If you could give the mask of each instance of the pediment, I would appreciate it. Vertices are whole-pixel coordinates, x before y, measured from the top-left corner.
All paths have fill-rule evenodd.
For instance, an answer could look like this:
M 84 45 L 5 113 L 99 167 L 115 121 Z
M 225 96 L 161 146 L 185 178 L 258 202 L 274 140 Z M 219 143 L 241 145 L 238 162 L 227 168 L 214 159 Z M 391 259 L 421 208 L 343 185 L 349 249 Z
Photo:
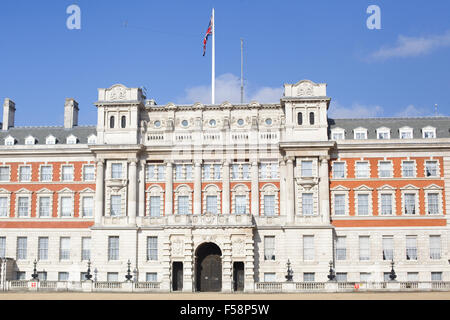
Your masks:
M 86 188 L 81 191 L 79 192 L 82 193 L 95 193 L 95 191 L 91 188 Z
M 378 188 L 377 189 L 377 190 L 381 190 L 392 191 L 396 190 L 396 188 L 389 185 L 384 185 Z
M 3 188 L 0 188 L 0 194 L 11 194 L 11 192 Z
M 350 189 L 341 185 L 339 185 L 331 189 L 331 191 L 350 191 Z
M 57 192 L 60 193 L 74 193 L 74 191 L 68 188 L 65 188 L 59 191 Z
M 421 189 L 413 185 L 410 184 L 402 188 L 400 189 L 402 190 L 417 190 Z
M 45 193 L 49 194 L 47 193 L 52 193 L 54 192 L 46 188 L 43 188 L 36 192 L 36 193 L 40 194 Z
M 371 191 L 374 189 L 372 188 L 371 188 L 365 185 L 360 185 L 362 186 L 357 186 L 359 187 L 353 189 L 356 191 Z
M 435 184 L 432 184 L 426 187 L 424 187 L 424 190 L 443 190 L 443 187 L 441 187 Z
M 25 188 L 21 188 L 20 190 L 16 191 L 16 193 L 21 194 L 26 194 L 24 193 L 29 194 L 33 192 Z

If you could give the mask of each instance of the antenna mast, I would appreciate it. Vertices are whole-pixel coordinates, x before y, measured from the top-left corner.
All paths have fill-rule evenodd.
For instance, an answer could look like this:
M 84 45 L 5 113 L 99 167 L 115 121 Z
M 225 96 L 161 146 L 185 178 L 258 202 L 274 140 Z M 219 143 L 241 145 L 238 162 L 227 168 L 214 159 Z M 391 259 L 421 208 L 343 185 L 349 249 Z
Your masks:
M 435 115 L 437 118 L 438 114 L 438 104 L 435 104 Z
M 244 104 L 244 53 L 243 55 L 244 49 L 244 41 L 241 37 L 241 104 Z

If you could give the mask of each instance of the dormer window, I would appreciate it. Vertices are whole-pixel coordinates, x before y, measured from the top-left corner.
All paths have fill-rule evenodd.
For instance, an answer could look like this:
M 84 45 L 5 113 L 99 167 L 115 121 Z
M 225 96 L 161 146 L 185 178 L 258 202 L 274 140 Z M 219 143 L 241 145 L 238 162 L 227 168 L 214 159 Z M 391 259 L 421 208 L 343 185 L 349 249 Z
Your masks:
M 436 128 L 432 127 L 427 127 L 422 129 L 423 137 L 425 139 L 435 139 L 436 137 Z
M 377 139 L 382 140 L 386 140 L 390 139 L 390 129 L 386 128 L 381 128 L 377 129 Z
M 359 128 L 354 130 L 354 139 L 357 140 L 364 140 L 368 139 L 367 136 L 367 129 L 361 128 Z
M 56 143 L 56 138 L 53 136 L 51 135 L 47 137 L 46 140 L 46 144 L 49 145 L 55 145 Z
M 413 129 L 408 127 L 404 127 L 404 128 L 399 129 L 399 135 L 400 139 L 413 139 Z
M 331 132 L 331 139 L 334 141 L 345 140 L 345 131 L 346 130 L 338 128 L 340 129 L 333 129 Z
M 96 135 L 92 135 L 88 137 L 88 144 L 96 144 L 97 142 L 97 137 Z
M 5 140 L 5 145 L 8 146 L 14 146 L 16 141 L 15 138 L 11 137 L 13 136 L 8 136 Z
M 71 145 L 76 144 L 77 144 L 78 138 L 73 135 L 72 135 L 68 137 L 67 140 L 67 144 Z
M 25 145 L 35 145 L 36 143 L 36 139 L 32 136 L 28 136 L 25 140 Z

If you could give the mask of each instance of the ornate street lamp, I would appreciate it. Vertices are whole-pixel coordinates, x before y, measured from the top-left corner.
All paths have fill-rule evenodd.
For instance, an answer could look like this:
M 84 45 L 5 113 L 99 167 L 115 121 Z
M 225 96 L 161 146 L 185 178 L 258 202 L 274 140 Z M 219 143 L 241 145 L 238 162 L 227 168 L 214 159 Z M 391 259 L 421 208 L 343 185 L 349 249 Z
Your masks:
M 129 283 L 133 277 L 131 274 L 131 270 L 130 269 L 131 263 L 129 259 L 127 264 L 128 266 L 127 275 L 124 277 L 126 278 Z
M 294 273 L 292 269 L 291 268 L 291 264 L 289 259 L 288 258 L 287 267 L 287 273 L 285 277 L 288 282 L 292 282 L 293 280 L 293 273 Z
M 85 274 L 85 278 L 88 282 L 89 281 L 92 279 L 91 271 L 90 266 L 91 268 L 91 262 L 89 259 L 88 264 L 88 268 L 86 276 Z
M 34 267 L 32 276 L 32 280 L 37 281 L 39 277 L 39 274 L 38 276 L 36 265 L 37 265 L 37 261 L 35 259 L 34 263 Z
M 392 267 L 389 277 L 391 281 L 396 281 L 397 276 L 396 275 L 394 268 L 395 262 L 394 264 L 394 260 L 392 260 L 391 265 Z
M 333 269 L 333 263 L 331 260 L 329 264 L 330 268 L 328 277 L 329 281 L 336 281 L 336 277 L 335 273 Z

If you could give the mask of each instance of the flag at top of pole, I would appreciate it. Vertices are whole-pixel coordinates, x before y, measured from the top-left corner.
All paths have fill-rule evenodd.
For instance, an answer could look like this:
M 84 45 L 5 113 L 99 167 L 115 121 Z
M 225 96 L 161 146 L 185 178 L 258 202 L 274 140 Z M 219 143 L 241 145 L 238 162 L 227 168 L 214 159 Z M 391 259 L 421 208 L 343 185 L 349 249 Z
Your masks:
M 205 56 L 206 52 L 206 46 L 210 35 L 211 37 L 212 35 L 212 104 L 215 104 L 215 11 L 213 8 L 212 12 L 212 16 L 205 36 L 203 40 L 203 56 Z

